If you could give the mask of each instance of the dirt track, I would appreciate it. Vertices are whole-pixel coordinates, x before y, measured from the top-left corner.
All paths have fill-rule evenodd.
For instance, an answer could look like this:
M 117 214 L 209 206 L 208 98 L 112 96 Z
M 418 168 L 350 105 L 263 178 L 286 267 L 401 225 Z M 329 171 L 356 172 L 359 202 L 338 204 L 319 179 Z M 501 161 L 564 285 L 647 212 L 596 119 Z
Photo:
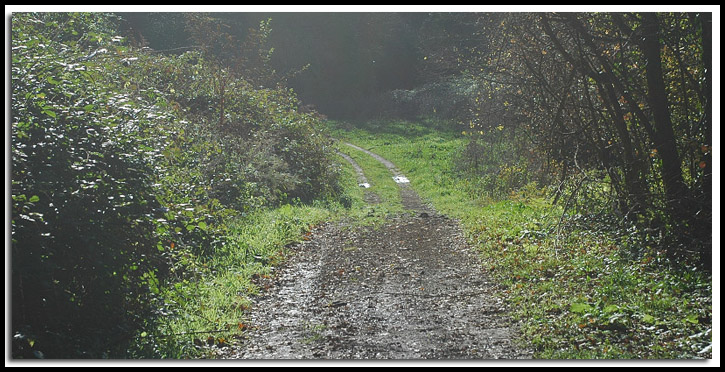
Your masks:
M 313 232 L 310 240 L 296 246 L 294 256 L 266 283 L 270 289 L 254 299 L 249 333 L 235 345 L 219 350 L 218 358 L 241 359 L 515 359 L 530 358 L 530 353 L 517 347 L 514 343 L 516 328 L 507 317 L 503 302 L 494 295 L 495 284 L 489 282 L 475 253 L 467 244 L 456 221 L 440 215 L 430 207 L 425 205 L 407 183 L 400 183 L 403 206 L 412 212 L 390 217 L 382 227 L 358 227 L 346 222 L 327 223 Z M 373 154 L 397 176 L 403 176 L 393 164 Z

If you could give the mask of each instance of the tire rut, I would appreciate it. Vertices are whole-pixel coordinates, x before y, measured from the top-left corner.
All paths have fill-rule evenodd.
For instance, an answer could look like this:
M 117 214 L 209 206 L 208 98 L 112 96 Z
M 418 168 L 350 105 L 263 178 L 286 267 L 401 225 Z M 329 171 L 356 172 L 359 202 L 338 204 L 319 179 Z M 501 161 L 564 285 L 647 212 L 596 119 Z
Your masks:
M 356 161 L 349 156 L 340 152 L 336 153 L 351 164 L 357 175 L 358 186 L 363 187 L 363 198 L 366 203 L 371 204 L 379 204 L 381 201 L 380 196 L 370 190 L 369 191 L 370 184 L 364 174 L 363 170 Z
M 356 227 L 352 221 L 331 222 L 320 226 L 312 232 L 311 239 L 293 247 L 294 254 L 265 285 L 270 287 L 254 299 L 249 331 L 234 345 L 218 350 L 217 357 L 231 359 L 497 359 L 529 359 L 532 353 L 515 346 L 516 327 L 506 315 L 505 305 L 495 294 L 496 286 L 487 277 L 475 251 L 467 243 L 457 221 L 436 213 L 433 208 L 423 203 L 408 183 L 399 183 L 405 208 L 416 212 L 389 217 L 381 227 Z M 392 163 L 366 150 L 361 149 L 385 164 L 395 177 L 404 176 Z
M 435 213 L 435 210 L 431 207 L 423 203 L 417 193 L 411 188 L 406 176 L 391 162 L 384 158 L 368 150 L 350 143 L 345 143 L 345 145 L 367 154 L 374 158 L 384 165 L 391 172 L 399 187 L 403 206 L 405 209 L 422 213 L 430 214 Z

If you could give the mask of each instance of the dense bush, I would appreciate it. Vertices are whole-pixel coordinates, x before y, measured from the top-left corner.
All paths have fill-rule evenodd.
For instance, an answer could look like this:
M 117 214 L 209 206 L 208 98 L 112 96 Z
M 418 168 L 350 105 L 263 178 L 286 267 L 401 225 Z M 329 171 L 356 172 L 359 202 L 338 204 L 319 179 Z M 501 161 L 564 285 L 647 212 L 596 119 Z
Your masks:
M 124 357 L 128 343 L 142 328 L 152 326 L 164 288 L 197 275 L 198 257 L 211 256 L 228 241 L 228 218 L 296 200 L 309 200 L 336 193 L 336 171 L 329 159 L 330 150 L 314 116 L 298 113 L 296 96 L 288 88 L 252 86 L 243 75 L 227 76 L 225 92 L 214 88 L 223 71 L 217 69 L 210 56 L 198 51 L 174 57 L 130 46 L 116 31 L 117 17 L 108 14 L 24 13 L 12 15 L 12 100 L 11 104 L 12 158 L 12 311 L 13 357 L 89 358 Z M 227 102 L 220 113 L 219 100 Z
M 142 319 L 147 310 L 147 276 L 159 267 L 153 221 L 148 217 L 158 205 L 152 183 L 158 150 L 156 122 L 166 120 L 152 101 L 134 98 L 106 73 L 121 68 L 120 59 L 105 57 L 118 39 L 112 39 L 110 17 L 82 14 L 61 14 L 47 15 L 17 14 L 13 16 L 12 73 L 12 193 L 13 205 L 12 234 L 13 330 L 19 343 L 25 338 L 37 349 L 45 351 L 49 357 L 76 356 L 101 356 L 91 345 L 103 344 L 110 348 L 119 344 Z

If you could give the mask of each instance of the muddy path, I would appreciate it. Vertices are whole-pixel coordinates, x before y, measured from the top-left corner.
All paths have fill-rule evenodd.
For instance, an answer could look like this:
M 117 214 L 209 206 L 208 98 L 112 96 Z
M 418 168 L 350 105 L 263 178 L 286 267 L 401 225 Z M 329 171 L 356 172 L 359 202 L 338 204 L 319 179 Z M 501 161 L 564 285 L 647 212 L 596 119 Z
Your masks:
M 274 278 L 261 279 L 260 285 L 269 288 L 255 298 L 250 317 L 249 330 L 237 343 L 218 351 L 217 357 L 231 359 L 324 359 L 347 360 L 370 359 L 529 359 L 531 354 L 515 345 L 516 327 L 507 316 L 503 301 L 495 296 L 495 284 L 489 281 L 474 250 L 468 246 L 457 222 L 439 214 L 420 199 L 403 177 L 402 182 L 398 183 L 405 208 L 415 212 L 389 217 L 381 227 L 362 227 L 343 221 L 327 223 L 313 231 L 309 240 L 294 247 L 294 253 L 284 266 L 277 269 Z M 377 158 L 391 170 L 391 176 L 404 177 L 394 164 L 355 146 Z M 365 177 L 361 169 L 357 176 Z

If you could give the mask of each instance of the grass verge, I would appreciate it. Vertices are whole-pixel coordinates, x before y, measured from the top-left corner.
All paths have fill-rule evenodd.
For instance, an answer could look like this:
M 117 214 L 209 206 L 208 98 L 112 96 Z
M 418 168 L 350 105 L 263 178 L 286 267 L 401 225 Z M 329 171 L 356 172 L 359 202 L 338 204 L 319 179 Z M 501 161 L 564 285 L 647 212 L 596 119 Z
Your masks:
M 501 285 L 501 296 L 506 299 L 522 331 L 521 345 L 533 349 L 537 359 L 712 359 L 712 278 L 711 274 L 669 266 L 663 253 L 647 246 L 636 232 L 610 228 L 595 221 L 570 216 L 560 226 L 561 209 L 551 205 L 543 192 L 535 187 L 516 190 L 503 200 L 489 198 L 475 186 L 476 182 L 455 172 L 454 161 L 462 152 L 466 140 L 438 125 L 403 122 L 330 123 L 330 129 L 335 137 L 369 149 L 393 162 L 406 174 L 415 190 L 441 212 L 460 220 L 469 240 L 479 248 L 487 270 Z M 642 245 L 637 250 L 649 252 L 633 260 L 628 253 L 634 245 Z
M 158 290 L 157 316 L 144 331 L 138 333 L 129 354 L 129 358 L 148 358 L 181 359 L 212 357 L 214 348 L 223 346 L 242 336 L 249 325 L 249 311 L 252 305 L 250 297 L 260 292 L 257 279 L 273 275 L 275 266 L 286 260 L 292 244 L 308 239 L 308 234 L 317 224 L 345 218 L 372 224 L 379 220 L 379 214 L 371 213 L 370 208 L 363 200 L 363 194 L 356 182 L 356 174 L 350 165 L 340 157 L 342 194 L 334 201 L 322 201 L 307 205 L 284 205 L 277 208 L 264 209 L 243 218 L 233 218 L 226 222 L 230 231 L 224 244 L 210 257 L 184 256 L 186 272 L 176 273 L 177 279 L 173 285 Z

